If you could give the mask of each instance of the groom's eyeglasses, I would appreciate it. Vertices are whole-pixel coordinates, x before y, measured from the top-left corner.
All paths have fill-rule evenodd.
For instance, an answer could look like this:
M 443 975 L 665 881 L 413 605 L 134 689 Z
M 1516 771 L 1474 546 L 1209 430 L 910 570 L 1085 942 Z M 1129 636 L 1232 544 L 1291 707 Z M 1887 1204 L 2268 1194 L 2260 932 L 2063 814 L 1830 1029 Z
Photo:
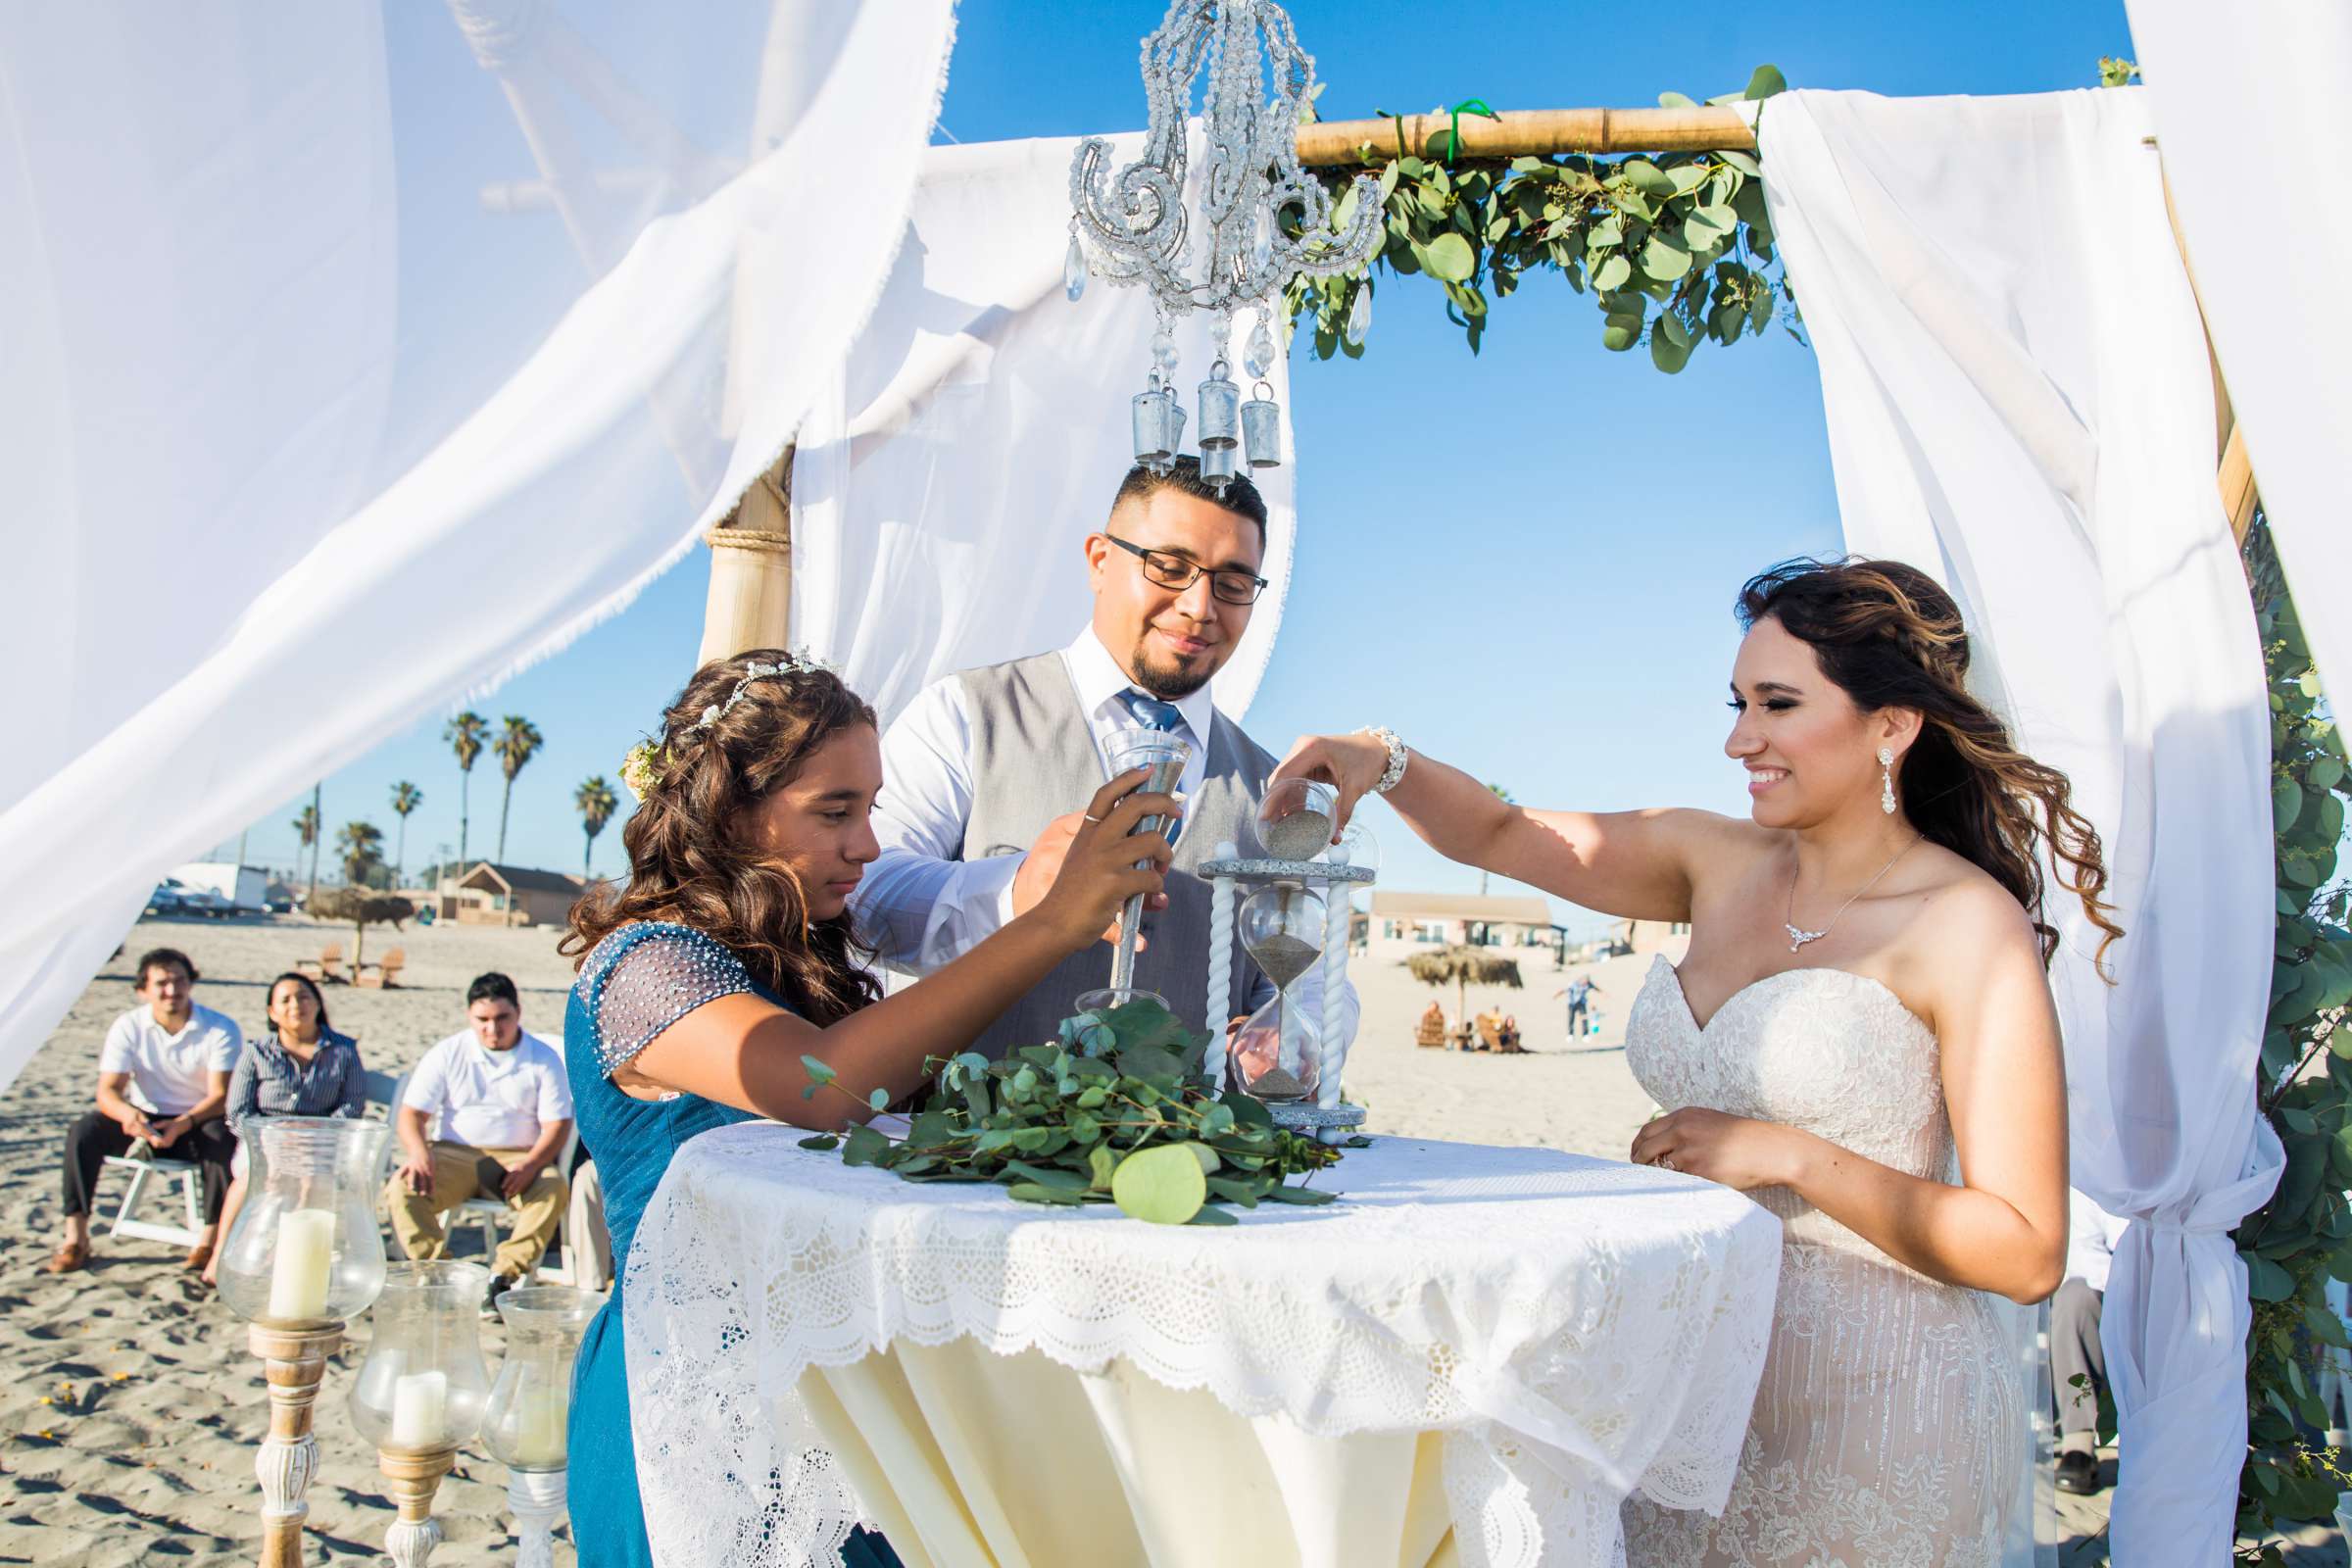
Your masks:
M 1205 568 L 1182 556 L 1144 548 L 1106 533 L 1104 538 L 1139 558 L 1147 579 L 1159 586 L 1180 591 L 1189 588 L 1204 571 L 1209 578 L 1212 597 L 1224 603 L 1240 606 L 1252 605 L 1269 581 L 1245 570 L 1229 568 L 1217 569 Z

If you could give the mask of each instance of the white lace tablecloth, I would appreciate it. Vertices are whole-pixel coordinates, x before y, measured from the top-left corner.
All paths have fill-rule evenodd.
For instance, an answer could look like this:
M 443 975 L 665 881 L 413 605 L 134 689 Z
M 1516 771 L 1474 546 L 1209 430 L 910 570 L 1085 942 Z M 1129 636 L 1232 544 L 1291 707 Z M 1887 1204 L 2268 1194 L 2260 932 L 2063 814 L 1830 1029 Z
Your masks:
M 935 1347 L 964 1335 L 1004 1356 L 1033 1349 L 1081 1374 L 1119 1358 L 1172 1389 L 1205 1389 L 1239 1417 L 1281 1414 L 1315 1436 L 1442 1431 L 1446 1485 L 1460 1560 L 1468 1564 L 1607 1563 L 1617 1556 L 1617 1505 L 1634 1489 L 1667 1506 L 1719 1509 L 1727 1496 L 1763 1360 L 1780 1262 L 1780 1222 L 1739 1193 L 1667 1172 L 1551 1152 L 1382 1138 L 1314 1179 L 1345 1197 L 1322 1208 L 1263 1205 L 1226 1228 L 1150 1226 L 1104 1207 L 1040 1209 L 986 1185 L 919 1185 L 797 1147 L 797 1130 L 760 1122 L 706 1133 L 678 1152 L 637 1233 L 623 1288 L 627 1367 L 638 1465 L 655 1559 L 665 1565 L 830 1564 L 858 1508 L 795 1392 L 805 1370 L 844 1367 L 901 1341 Z

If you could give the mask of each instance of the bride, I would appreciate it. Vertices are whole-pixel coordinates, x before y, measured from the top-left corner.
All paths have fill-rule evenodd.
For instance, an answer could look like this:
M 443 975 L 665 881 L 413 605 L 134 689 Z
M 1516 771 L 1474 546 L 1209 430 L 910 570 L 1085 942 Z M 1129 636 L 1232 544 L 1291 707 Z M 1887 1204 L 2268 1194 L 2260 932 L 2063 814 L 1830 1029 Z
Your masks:
M 1747 770 L 1749 820 L 1680 808 L 1599 813 L 1520 809 L 1383 731 L 1302 739 L 1275 776 L 1318 776 L 1338 786 L 1342 820 L 1366 792 L 1382 792 L 1417 835 L 1446 855 L 1619 917 L 1691 923 L 1687 958 L 1655 961 L 1628 1018 L 1628 1065 L 1665 1112 L 1639 1130 L 1631 1158 L 1746 1191 L 1784 1220 L 1785 1251 L 1768 1356 L 1730 1499 L 1720 1519 L 1634 1500 L 1624 1510 L 1631 1564 L 1951 1567 L 1997 1563 L 2025 1456 L 2026 1396 L 1991 1297 L 2036 1303 L 2060 1283 L 2068 1222 L 2065 1100 L 2058 1026 L 2045 975 L 2058 936 L 2041 912 L 2045 849 L 2106 947 L 2122 935 L 2099 897 L 2106 880 L 2097 834 L 2070 806 L 2067 779 L 2015 750 L 1999 720 L 1966 692 L 1967 639 L 1956 605 L 1930 577 L 1892 561 L 1782 564 L 1744 585 L 1726 752 Z

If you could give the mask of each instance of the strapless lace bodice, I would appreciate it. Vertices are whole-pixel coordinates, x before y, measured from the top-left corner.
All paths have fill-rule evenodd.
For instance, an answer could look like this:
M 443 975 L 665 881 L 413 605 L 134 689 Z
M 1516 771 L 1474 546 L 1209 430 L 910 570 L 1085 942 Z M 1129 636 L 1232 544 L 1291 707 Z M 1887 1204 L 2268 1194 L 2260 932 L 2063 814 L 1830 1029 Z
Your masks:
M 1662 956 L 1655 959 L 1629 1016 L 1626 1057 L 1637 1080 L 1665 1111 L 1694 1105 L 1799 1128 L 1880 1163 L 1918 1177 L 1948 1180 L 1953 1166 L 1951 1138 L 1940 1087 L 1938 1051 L 1933 1031 L 1879 980 L 1833 968 L 1799 968 L 1765 977 L 1731 995 L 1702 1028 L 1695 1019 L 1674 966 Z M 1766 1188 L 1749 1195 L 1781 1216 L 1790 1239 L 1864 1250 L 1889 1266 L 1898 1266 L 1784 1188 Z
M 2000 1560 L 2005 1515 L 2026 1459 L 2023 1380 L 1987 1297 L 1921 1277 L 1783 1187 L 1749 1194 L 1784 1219 L 1784 1261 L 1771 1345 L 1734 1490 L 1720 1520 L 1634 1499 L 1624 1510 L 1630 1564 L 1657 1568 L 1987 1568 Z M 1800 1128 L 1871 1160 L 1924 1179 L 1954 1180 L 1953 1152 L 1935 1033 L 1880 982 L 1841 970 L 1806 967 L 1769 976 L 1736 992 L 1702 1027 L 1692 1013 L 1675 968 L 1660 956 L 1628 1014 L 1628 1066 L 1664 1111 L 1692 1105 Z

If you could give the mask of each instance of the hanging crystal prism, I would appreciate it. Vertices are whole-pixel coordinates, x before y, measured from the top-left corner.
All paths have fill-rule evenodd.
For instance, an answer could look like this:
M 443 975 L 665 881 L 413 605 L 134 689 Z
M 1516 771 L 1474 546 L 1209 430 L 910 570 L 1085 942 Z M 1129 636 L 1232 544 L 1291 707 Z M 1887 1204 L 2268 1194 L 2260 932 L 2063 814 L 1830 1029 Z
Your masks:
M 1361 347 L 1369 330 L 1371 317 L 1371 290 L 1368 279 L 1359 283 L 1345 325 L 1345 338 L 1350 346 Z
M 1265 311 L 1261 310 L 1247 347 L 1244 364 L 1248 374 L 1253 379 L 1262 379 L 1268 375 L 1275 361 L 1276 346 Z
M 1088 278 L 1088 269 L 1084 251 L 1073 227 L 1064 263 L 1063 281 L 1066 298 L 1073 303 L 1079 302 L 1084 292 Z

